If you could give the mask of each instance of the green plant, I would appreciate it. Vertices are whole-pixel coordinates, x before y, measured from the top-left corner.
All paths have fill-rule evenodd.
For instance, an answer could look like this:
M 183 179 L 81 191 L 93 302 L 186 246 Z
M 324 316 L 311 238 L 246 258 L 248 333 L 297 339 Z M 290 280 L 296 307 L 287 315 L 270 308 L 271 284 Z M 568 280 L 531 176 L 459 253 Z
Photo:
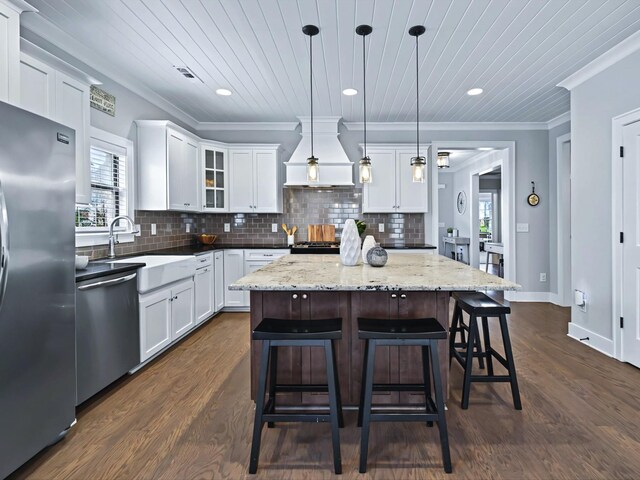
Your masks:
M 447 229 L 447 233 L 453 233 L 453 229 L 454 231 L 453 227 L 448 227 Z
M 366 223 L 360 220 L 356 220 L 355 222 L 358 230 L 358 234 L 361 235 L 365 232 L 366 228 Z

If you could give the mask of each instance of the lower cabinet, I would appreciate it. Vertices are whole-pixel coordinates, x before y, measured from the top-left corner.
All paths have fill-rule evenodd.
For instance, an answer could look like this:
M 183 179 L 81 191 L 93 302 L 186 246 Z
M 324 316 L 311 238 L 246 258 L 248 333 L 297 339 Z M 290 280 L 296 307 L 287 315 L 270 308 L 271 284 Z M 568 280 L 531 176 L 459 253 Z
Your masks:
M 192 278 L 140 296 L 139 304 L 140 312 L 140 337 L 141 363 L 160 351 L 172 342 L 184 334 L 195 325 L 194 302 L 194 283 Z
M 227 287 L 245 275 L 244 270 L 244 250 L 240 249 L 224 250 L 224 307 L 248 307 L 247 296 L 244 291 L 230 291 Z
M 216 251 L 214 254 L 214 310 L 216 313 L 223 309 L 225 304 L 225 299 L 224 295 L 225 291 L 224 274 L 224 255 L 223 251 Z
M 214 272 L 213 253 L 198 255 L 198 267 L 194 278 L 195 288 L 195 308 L 196 324 L 200 324 L 214 314 L 215 277 Z

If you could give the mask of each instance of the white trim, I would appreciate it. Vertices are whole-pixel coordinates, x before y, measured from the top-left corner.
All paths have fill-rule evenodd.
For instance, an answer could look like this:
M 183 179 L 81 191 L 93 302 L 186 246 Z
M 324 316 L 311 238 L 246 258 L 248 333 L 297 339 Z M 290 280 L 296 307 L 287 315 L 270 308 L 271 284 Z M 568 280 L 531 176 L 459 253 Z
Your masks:
M 555 294 L 548 292 L 531 292 L 513 291 L 509 292 L 508 299 L 511 302 L 534 302 L 551 303 L 558 304 L 552 300 L 554 300 Z M 504 296 L 507 298 L 507 295 Z
M 37 9 L 25 1 L 23 0 L 0 0 L 0 2 L 19 13 L 28 12 L 38 12 L 38 9 Z
M 203 131 L 295 131 L 300 122 L 198 122 L 195 128 L 198 132 Z
M 623 130 L 624 126 L 640 121 L 640 107 L 624 114 L 612 118 L 611 168 L 612 182 L 612 269 L 612 308 L 613 356 L 617 359 L 622 361 L 622 335 L 618 319 L 622 316 L 623 274 L 623 246 L 619 242 L 619 232 L 623 230 L 623 168 L 618 168 L 620 161 L 619 148 L 623 143 Z
M 565 253 L 570 254 L 563 247 L 563 237 L 567 234 L 566 229 L 570 229 L 570 225 L 565 225 L 561 220 L 563 210 L 567 208 L 571 209 L 571 204 L 567 205 L 560 201 L 563 191 L 566 191 L 566 185 L 570 184 L 570 177 L 566 179 L 565 170 L 561 164 L 563 145 L 571 142 L 571 134 L 570 133 L 556 137 L 556 210 L 557 232 L 556 236 L 557 246 L 557 289 L 558 305 L 565 306 L 571 306 L 572 302 L 571 297 L 571 288 L 569 292 L 562 290 L 565 282 L 565 272 L 563 267 L 565 260 Z M 571 278 L 571 271 L 566 273 Z M 571 162 L 570 157 L 567 161 Z M 570 258 L 569 263 L 571 264 Z
M 574 323 L 569 323 L 568 334 L 566 335 L 590 347 L 607 356 L 615 358 L 613 353 L 614 351 L 614 343 L 613 341 L 591 331 Z M 579 339 L 589 337 L 589 340 L 580 341 Z
M 549 130 L 547 122 L 420 122 L 420 131 L 477 131 L 500 130 Z M 415 131 L 416 126 L 415 122 L 367 122 L 367 129 L 370 131 Z M 359 131 L 363 130 L 363 122 L 342 122 L 347 129 L 353 131 Z
M 639 50 L 640 50 L 640 31 L 637 31 L 580 69 L 562 81 L 557 84 L 557 86 L 571 90 L 623 59 Z
M 555 117 L 547 122 L 548 129 L 550 130 L 565 123 L 570 122 L 571 118 L 570 113 L 570 111 L 568 111 L 556 117 Z

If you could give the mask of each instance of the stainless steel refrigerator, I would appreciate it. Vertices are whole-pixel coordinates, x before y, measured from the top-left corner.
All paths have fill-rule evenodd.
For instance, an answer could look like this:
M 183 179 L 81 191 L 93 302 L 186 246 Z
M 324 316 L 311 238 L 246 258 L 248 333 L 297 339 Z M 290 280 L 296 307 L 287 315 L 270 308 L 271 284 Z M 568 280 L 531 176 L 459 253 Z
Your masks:
M 44 448 L 58 439 L 75 420 L 75 306 L 74 227 L 75 191 L 75 133 L 72 129 L 0 101 L 0 478 L 4 478 Z

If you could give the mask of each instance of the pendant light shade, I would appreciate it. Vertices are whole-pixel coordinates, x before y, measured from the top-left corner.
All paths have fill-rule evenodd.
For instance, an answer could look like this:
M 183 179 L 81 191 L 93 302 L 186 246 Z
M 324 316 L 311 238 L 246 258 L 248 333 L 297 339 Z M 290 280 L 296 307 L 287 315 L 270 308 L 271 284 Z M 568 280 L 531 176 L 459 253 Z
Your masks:
M 420 155 L 419 126 L 419 72 L 418 37 L 426 32 L 425 26 L 417 25 L 409 29 L 408 33 L 416 38 L 416 45 L 415 49 L 416 53 L 416 157 L 411 158 L 412 174 L 412 178 L 413 182 L 424 183 L 425 179 L 425 169 L 426 161 L 425 157 Z
M 367 154 L 367 139 L 366 106 L 366 62 L 365 41 L 365 37 L 372 32 L 372 27 L 368 25 L 360 25 L 355 30 L 357 34 L 362 36 L 363 73 L 363 111 L 364 133 L 364 140 L 363 157 L 360 159 L 359 164 L 360 182 L 363 183 L 372 183 L 372 171 L 371 160 Z
M 319 33 L 318 27 L 314 25 L 307 25 L 302 28 L 303 33 L 309 37 L 310 69 L 310 101 L 311 111 L 310 115 L 311 135 L 311 155 L 307 160 L 307 181 L 310 183 L 319 183 L 319 168 L 318 159 L 314 155 L 314 135 L 313 112 L 313 66 L 312 43 L 312 38 Z
M 437 167 L 440 168 L 448 168 L 450 167 L 449 160 L 450 153 L 445 151 L 440 151 L 442 152 L 438 152 L 437 159 Z

